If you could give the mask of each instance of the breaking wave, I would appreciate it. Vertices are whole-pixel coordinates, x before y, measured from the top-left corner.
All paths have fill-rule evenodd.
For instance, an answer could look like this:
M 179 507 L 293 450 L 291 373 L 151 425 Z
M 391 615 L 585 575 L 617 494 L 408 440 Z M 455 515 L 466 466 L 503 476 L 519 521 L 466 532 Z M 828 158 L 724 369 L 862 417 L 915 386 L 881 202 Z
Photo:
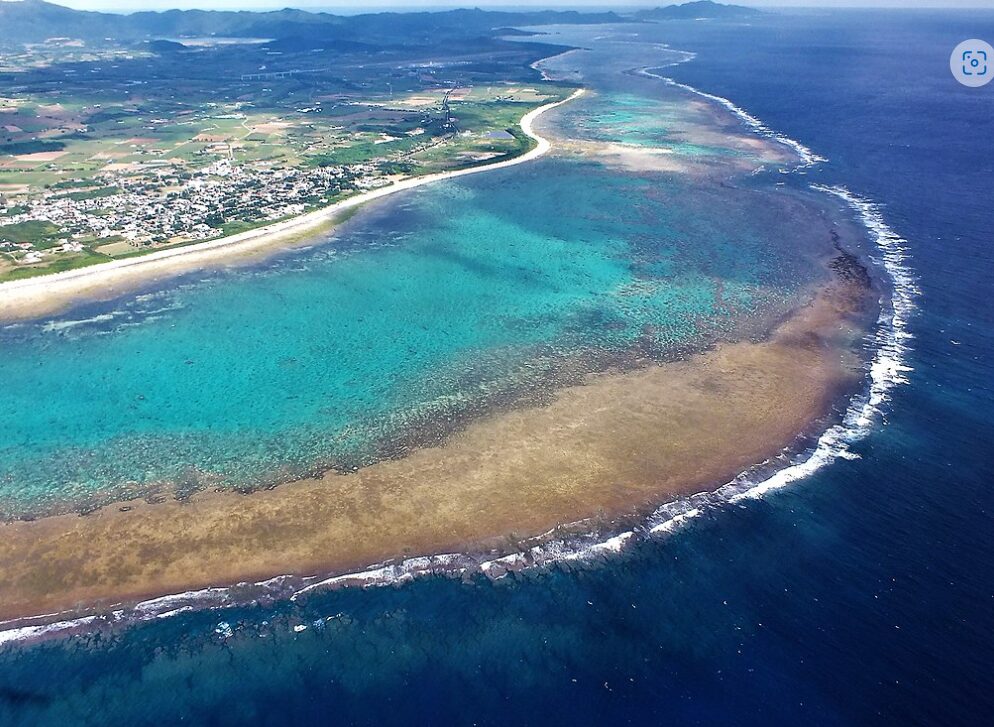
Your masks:
M 278 576 L 261 582 L 206 588 L 152 599 L 102 614 L 78 616 L 51 622 L 56 613 L 0 624 L 0 645 L 86 631 L 103 624 L 131 623 L 158 619 L 193 610 L 229 608 L 240 605 L 286 599 L 294 602 L 314 591 L 339 588 L 399 585 L 427 575 L 462 577 L 480 575 L 495 580 L 521 570 L 573 562 L 591 562 L 619 553 L 636 542 L 666 538 L 703 514 L 746 499 L 759 498 L 808 477 L 839 459 L 859 459 L 851 447 L 869 434 L 896 386 L 907 383 L 908 357 L 912 335 L 908 329 L 920 291 L 908 263 L 907 241 L 886 225 L 879 205 L 842 187 L 813 184 L 811 189 L 834 196 L 847 204 L 870 234 L 876 249 L 870 258 L 885 272 L 890 295 L 881 301 L 881 312 L 869 340 L 872 350 L 865 389 L 851 399 L 841 421 L 820 434 L 814 445 L 771 472 L 779 462 L 767 462 L 745 472 L 713 492 L 703 492 L 662 505 L 644 523 L 622 532 L 573 534 L 584 523 L 576 523 L 531 539 L 532 546 L 498 557 L 464 552 L 409 558 L 399 562 L 374 565 L 365 570 L 328 577 Z M 774 131 L 727 99 L 705 93 L 645 70 L 639 72 L 690 91 L 726 107 L 758 133 L 794 149 L 802 161 L 802 168 L 825 160 L 801 144 Z M 223 620 L 215 631 L 222 639 L 232 634 L 230 627 Z
M 677 81 L 669 77 L 652 72 L 652 67 L 645 67 L 635 72 L 640 75 L 660 80 L 668 85 L 679 88 L 709 100 L 727 109 L 755 133 L 789 148 L 796 153 L 801 162 L 797 169 L 804 169 L 827 161 L 827 159 L 817 154 L 805 145 L 770 128 L 760 120 L 728 99 L 720 96 L 702 91 L 692 86 Z M 696 55 L 688 52 L 685 57 L 671 65 L 682 63 L 693 59 Z

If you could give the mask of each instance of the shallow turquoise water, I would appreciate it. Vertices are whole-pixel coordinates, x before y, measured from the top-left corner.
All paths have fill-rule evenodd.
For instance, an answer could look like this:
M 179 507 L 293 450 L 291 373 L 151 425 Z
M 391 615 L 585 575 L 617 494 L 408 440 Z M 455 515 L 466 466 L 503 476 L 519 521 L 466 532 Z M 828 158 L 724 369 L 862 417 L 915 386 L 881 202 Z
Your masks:
M 832 160 L 815 174 L 883 204 L 887 222 L 905 237 L 923 294 L 912 324 L 909 385 L 895 388 L 882 424 L 854 448 L 860 459 L 844 459 L 768 497 L 713 508 L 671 537 L 643 543 L 588 569 L 574 562 L 550 572 L 532 571 L 495 581 L 428 578 L 400 587 L 313 592 L 306 598 L 200 611 L 28 646 L 0 648 L 0 724 L 36 727 L 187 724 L 224 725 L 592 725 L 634 724 L 841 727 L 859 725 L 986 726 L 994 709 L 989 667 L 994 661 L 991 455 L 982 442 L 994 440 L 994 308 L 990 305 L 993 211 L 985 195 L 964 193 L 962 179 L 969 174 L 972 191 L 994 187 L 994 167 L 979 168 L 977 159 L 994 159 L 994 136 L 977 134 L 978 119 L 991 119 L 993 96 L 961 88 L 947 75 L 947 53 L 962 37 L 994 37 L 994 13 L 910 13 L 862 10 L 772 15 L 757 23 L 659 23 L 641 29 L 649 39 L 699 51 L 699 59 L 674 71 L 679 79 L 730 99 Z M 597 59 L 645 66 L 654 56 L 635 46 L 625 57 L 615 45 Z
M 570 136 L 647 148 L 664 146 L 680 155 L 691 157 L 711 157 L 720 162 L 721 158 L 746 156 L 744 152 L 728 147 L 712 144 L 691 143 L 682 137 L 681 133 L 689 119 L 700 120 L 700 113 L 687 108 L 685 100 L 668 95 L 664 98 L 648 98 L 644 95 L 632 92 L 602 92 L 580 108 L 569 108 L 562 111 L 563 133 Z
M 6 328 L 2 334 L 0 422 L 6 435 L 0 448 L 0 506 L 10 515 L 82 507 L 155 490 L 183 492 L 204 486 L 256 487 L 330 467 L 350 469 L 443 435 L 464 418 L 575 378 L 576 373 L 635 356 L 671 356 L 783 312 L 806 283 L 820 273 L 801 253 L 809 241 L 783 225 L 787 208 L 758 190 L 711 189 L 670 177 L 626 174 L 573 158 L 552 159 L 426 187 L 390 199 L 360 215 L 326 241 L 249 268 L 194 276 L 111 303 L 89 306 L 52 320 Z M 624 113 L 631 97 L 603 97 L 571 114 Z M 641 134 L 648 139 L 661 132 L 646 122 Z

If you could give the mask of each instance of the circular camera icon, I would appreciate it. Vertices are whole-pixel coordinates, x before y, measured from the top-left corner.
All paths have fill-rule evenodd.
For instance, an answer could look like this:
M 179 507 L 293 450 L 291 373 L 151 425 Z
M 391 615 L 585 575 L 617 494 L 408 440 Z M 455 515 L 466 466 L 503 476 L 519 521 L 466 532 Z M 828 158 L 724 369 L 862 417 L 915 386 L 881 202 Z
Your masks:
M 950 57 L 950 69 L 956 80 L 963 85 L 970 87 L 980 87 L 985 85 L 994 78 L 994 48 L 985 41 L 977 39 L 970 39 L 962 42 L 956 46 Z

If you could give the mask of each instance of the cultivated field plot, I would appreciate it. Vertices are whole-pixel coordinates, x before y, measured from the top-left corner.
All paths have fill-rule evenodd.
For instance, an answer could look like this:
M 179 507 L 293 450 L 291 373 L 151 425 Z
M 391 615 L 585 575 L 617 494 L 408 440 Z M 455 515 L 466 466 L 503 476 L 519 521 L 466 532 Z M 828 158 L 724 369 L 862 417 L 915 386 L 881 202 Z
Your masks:
M 519 128 L 520 118 L 535 106 L 564 98 L 573 89 L 543 81 L 523 62 L 548 53 L 525 44 L 491 41 L 478 51 L 454 45 L 452 57 L 424 59 L 421 49 L 395 46 L 374 52 L 292 48 L 262 39 L 189 39 L 143 43 L 134 48 L 95 48 L 66 39 L 32 45 L 7 57 L 0 71 L 7 83 L 0 111 L 0 280 L 25 277 L 216 237 L 283 220 L 401 177 L 463 168 L 521 154 L 532 145 Z

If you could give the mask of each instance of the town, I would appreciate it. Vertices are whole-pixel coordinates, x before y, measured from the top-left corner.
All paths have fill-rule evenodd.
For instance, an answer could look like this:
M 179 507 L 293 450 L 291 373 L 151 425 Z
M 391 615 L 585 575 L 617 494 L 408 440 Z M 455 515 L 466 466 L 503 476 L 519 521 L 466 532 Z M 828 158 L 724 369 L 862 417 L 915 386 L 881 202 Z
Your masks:
M 0 70 L 4 85 L 0 100 L 0 281 L 36 276 L 229 236 L 306 213 L 400 178 L 446 171 L 520 155 L 533 143 L 519 129 L 520 118 L 536 106 L 569 96 L 571 88 L 541 79 L 529 64 L 539 52 L 536 46 L 493 40 L 486 47 L 461 41 L 439 56 L 437 48 L 384 45 L 372 55 L 369 47 L 312 48 L 306 44 L 222 38 L 140 41 L 122 44 L 58 37 L 10 49 Z M 486 56 L 486 68 L 470 62 Z
M 100 240 L 94 251 L 104 254 L 117 255 L 146 247 L 216 238 L 239 227 L 285 219 L 356 191 L 388 183 L 374 163 L 299 169 L 270 165 L 265 162 L 242 166 L 222 159 L 196 172 L 182 172 L 174 167 L 159 168 L 155 173 L 136 176 L 106 172 L 86 181 L 87 187 L 68 192 L 64 190 L 48 191 L 3 218 L 8 237 L 21 226 L 35 227 L 47 224 L 56 236 L 48 250 L 38 249 L 38 242 L 0 241 L 0 250 L 7 252 L 23 251 L 19 260 L 27 265 L 42 260 L 46 254 L 58 252 L 82 252 L 84 241 Z

